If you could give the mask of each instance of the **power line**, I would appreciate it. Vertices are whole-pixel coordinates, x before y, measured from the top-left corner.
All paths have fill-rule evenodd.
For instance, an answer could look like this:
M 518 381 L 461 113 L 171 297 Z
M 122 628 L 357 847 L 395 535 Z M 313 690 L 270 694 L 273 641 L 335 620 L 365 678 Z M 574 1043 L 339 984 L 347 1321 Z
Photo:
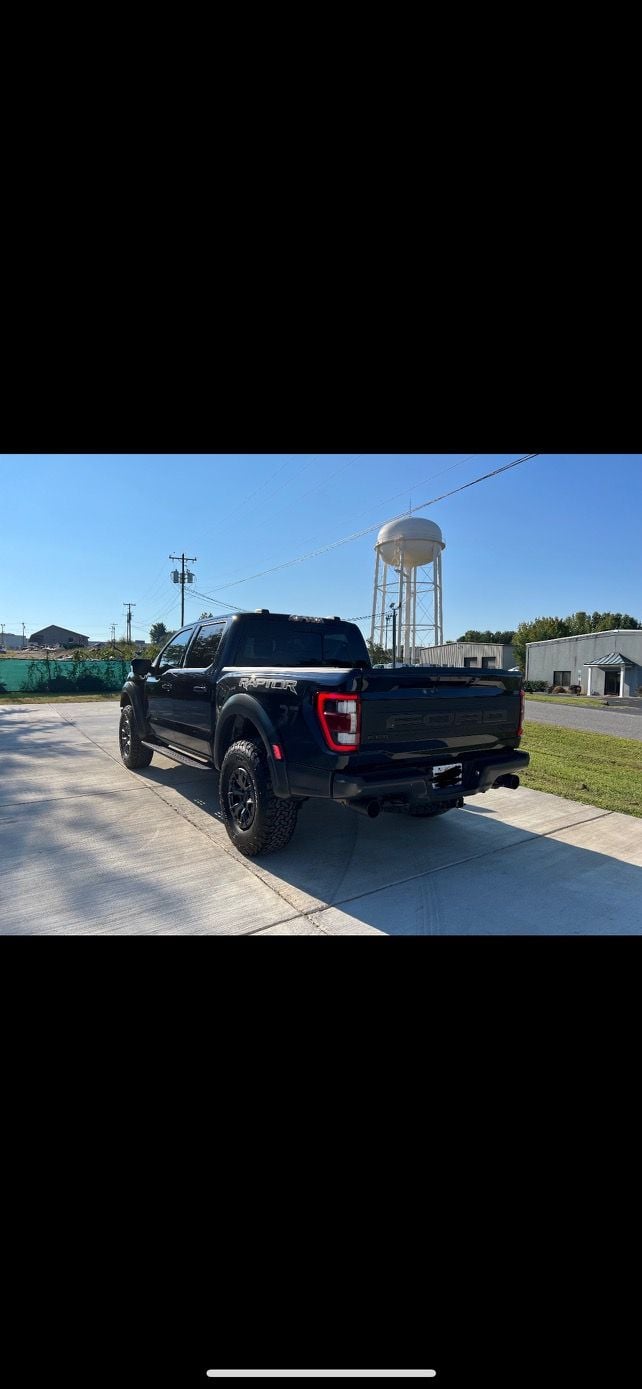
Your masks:
M 294 455 L 288 455 L 283 463 L 257 488 L 238 502 L 227 515 L 217 522 L 217 527 L 223 525 L 242 508 L 246 508 L 269 484 L 277 476 L 287 467 Z M 309 463 L 305 463 L 293 473 L 291 477 L 286 479 L 275 488 L 273 492 L 262 498 L 262 506 L 284 487 L 290 485 L 292 481 L 310 468 L 318 455 L 314 455 Z
M 307 553 L 245 577 L 217 586 L 217 591 L 256 579 L 322 555 L 353 541 L 361 538 L 379 529 L 381 522 L 376 523 L 329 544 L 318 548 Z M 400 520 L 410 514 L 420 511 L 483 481 L 499 475 L 539 455 L 535 453 L 530 453 L 474 479 L 469 482 L 411 508 L 411 512 L 402 513 L 392 520 Z
M 411 482 L 410 486 L 414 488 L 422 486 L 433 478 L 440 476 L 457 468 L 477 457 L 476 453 L 457 460 L 457 462 L 435 472 L 422 479 Z M 373 507 L 381 507 L 403 495 L 406 495 L 407 490 L 405 487 L 402 491 L 374 501 L 364 510 L 356 514 L 358 517 L 372 512 Z M 351 466 L 356 461 L 365 456 L 360 454 L 356 454 L 347 462 L 343 461 L 339 469 L 325 478 L 322 487 L 340 472 Z M 313 492 L 320 489 L 314 487 L 307 492 L 301 495 L 298 500 L 302 501 Z M 241 572 L 243 566 L 239 566 L 236 570 L 232 571 L 233 578 Z M 313 540 L 316 538 L 314 535 L 309 539 Z
M 193 590 L 193 596 L 198 597 L 206 601 L 216 603 L 214 604 L 225 608 L 228 613 L 230 609 L 239 612 L 246 612 L 250 610 L 242 608 L 230 603 L 225 603 L 211 596 L 196 590 Z
M 256 497 L 269 483 L 274 478 L 287 467 L 293 455 L 287 455 L 284 463 L 279 466 L 272 474 L 251 493 L 236 504 L 229 513 L 220 520 L 218 524 L 226 524 L 228 519 L 232 516 L 236 514 L 240 507 L 246 505 Z
M 163 561 L 156 575 L 148 587 L 141 596 L 141 600 L 147 599 L 153 589 L 155 590 L 161 579 L 165 568 L 165 564 Z
M 338 468 L 331 473 L 322 476 L 321 481 L 314 484 L 312 488 L 308 489 L 299 499 L 300 502 L 313 493 L 321 491 L 341 472 L 343 472 L 346 468 L 351 466 L 363 456 L 362 454 L 356 454 L 346 461 L 342 461 Z
M 421 487 L 434 478 L 443 475 L 457 467 L 463 466 L 463 464 L 477 457 L 477 453 L 466 456 L 462 459 L 444 469 L 439 470 L 418 481 L 412 482 L 409 484 L 412 488 Z M 389 502 L 395 500 L 400 496 L 407 495 L 408 488 L 406 487 L 399 492 L 391 495 L 372 504 L 379 507 L 385 505 Z M 364 515 L 366 510 L 371 512 L 371 505 L 358 515 Z
M 305 472 L 309 470 L 318 459 L 320 455 L 314 454 L 311 459 L 296 470 L 290 477 L 285 479 L 281 484 L 265 497 L 261 499 L 262 508 L 279 492 L 285 487 L 291 487 L 294 482 Z M 261 491 L 271 479 L 268 479 L 266 483 L 262 484 L 258 489 L 247 498 L 244 498 L 223 521 L 216 524 L 219 532 L 222 523 L 224 525 L 231 515 L 232 515 L 242 507 L 246 507 L 247 503 Z M 240 572 L 242 565 L 231 573 L 236 574 Z M 283 468 L 279 468 L 271 477 L 275 477 Z M 308 494 L 304 494 L 297 500 L 301 501 Z M 209 579 L 203 582 L 210 583 Z

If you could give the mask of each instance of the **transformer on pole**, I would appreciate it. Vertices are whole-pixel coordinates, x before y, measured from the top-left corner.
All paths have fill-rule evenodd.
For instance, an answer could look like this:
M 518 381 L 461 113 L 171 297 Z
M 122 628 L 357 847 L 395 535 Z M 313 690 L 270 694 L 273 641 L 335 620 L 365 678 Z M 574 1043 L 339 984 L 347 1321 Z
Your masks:
M 181 627 L 184 627 L 184 605 L 185 583 L 192 583 L 195 576 L 191 571 L 185 569 L 186 560 L 189 562 L 196 562 L 197 557 L 188 557 L 184 553 L 181 555 L 170 555 L 169 558 L 173 560 L 181 559 L 181 571 L 175 570 L 171 572 L 170 577 L 174 583 L 180 583 L 181 587 Z

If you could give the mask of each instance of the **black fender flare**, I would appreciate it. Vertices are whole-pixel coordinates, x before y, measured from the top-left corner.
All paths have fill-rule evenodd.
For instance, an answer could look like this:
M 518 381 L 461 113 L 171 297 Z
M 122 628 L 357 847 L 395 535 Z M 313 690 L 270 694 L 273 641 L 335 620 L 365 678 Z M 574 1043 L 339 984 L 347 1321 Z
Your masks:
M 241 717 L 251 722 L 259 734 L 264 745 L 274 794 L 283 798 L 290 798 L 290 792 L 285 761 L 277 761 L 272 751 L 273 742 L 282 745 L 282 741 L 270 718 L 259 702 L 250 695 L 242 693 L 232 695 L 226 700 L 218 714 L 213 747 L 213 759 L 216 769 L 220 771 L 224 755 L 223 750 L 226 740 L 225 734 L 230 722 L 236 717 Z
M 127 681 L 121 693 L 120 704 L 121 709 L 130 703 L 133 710 L 137 734 L 143 739 L 149 737 L 143 694 L 139 687 L 133 681 Z

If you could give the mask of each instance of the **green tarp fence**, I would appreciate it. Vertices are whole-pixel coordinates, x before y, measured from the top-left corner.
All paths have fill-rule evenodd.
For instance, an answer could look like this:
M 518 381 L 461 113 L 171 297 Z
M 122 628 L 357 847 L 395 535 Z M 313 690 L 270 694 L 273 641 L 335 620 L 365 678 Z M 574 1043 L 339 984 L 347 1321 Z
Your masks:
M 129 661 L 116 658 L 112 660 L 48 660 L 43 658 L 34 660 L 18 659 L 0 659 L 0 694 L 12 692 L 59 693 L 103 693 L 121 690 L 130 665 Z

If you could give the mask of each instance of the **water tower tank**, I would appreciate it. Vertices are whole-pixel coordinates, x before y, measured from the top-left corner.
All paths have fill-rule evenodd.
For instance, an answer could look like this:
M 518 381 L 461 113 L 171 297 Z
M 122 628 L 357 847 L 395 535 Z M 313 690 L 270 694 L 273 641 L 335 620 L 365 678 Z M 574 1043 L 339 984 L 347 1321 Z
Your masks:
M 430 519 L 407 515 L 384 524 L 379 531 L 375 547 L 375 567 L 371 624 L 371 642 L 379 645 L 388 644 L 389 621 L 393 626 L 393 650 L 399 640 L 399 660 L 415 662 L 421 646 L 443 643 L 442 583 L 442 555 L 445 545 L 440 527 Z M 390 603 L 388 590 L 398 587 L 397 601 Z M 398 583 L 392 572 L 398 575 Z
M 398 566 L 403 558 L 404 567 L 422 567 L 431 564 L 441 553 L 445 546 L 439 526 L 428 519 L 416 517 L 406 517 L 385 524 L 378 533 L 376 548 L 383 561 L 389 565 Z

